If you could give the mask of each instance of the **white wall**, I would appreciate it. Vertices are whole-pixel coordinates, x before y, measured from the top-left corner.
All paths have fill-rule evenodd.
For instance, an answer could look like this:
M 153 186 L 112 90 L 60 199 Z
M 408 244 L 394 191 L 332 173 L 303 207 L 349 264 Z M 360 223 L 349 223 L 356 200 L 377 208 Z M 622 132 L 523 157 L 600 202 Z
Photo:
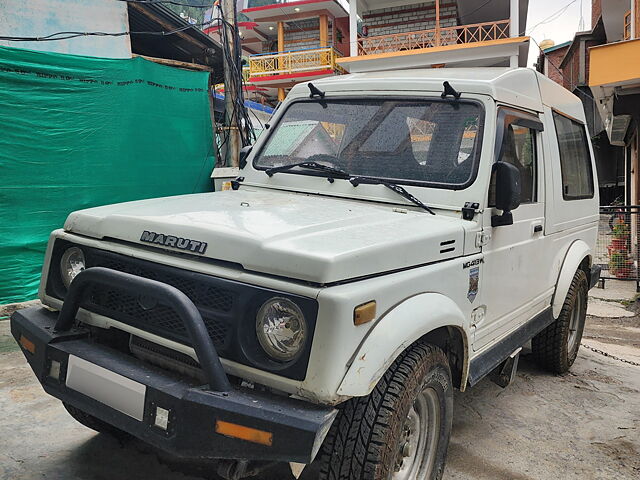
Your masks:
M 98 31 L 112 33 L 129 31 L 127 3 L 113 0 L 0 0 L 0 36 L 39 37 L 62 31 L 94 32 Z M 67 40 L 32 42 L 13 42 L 0 40 L 0 45 L 43 51 L 112 58 L 131 58 L 130 40 L 128 35 L 119 37 L 104 37 L 86 36 Z

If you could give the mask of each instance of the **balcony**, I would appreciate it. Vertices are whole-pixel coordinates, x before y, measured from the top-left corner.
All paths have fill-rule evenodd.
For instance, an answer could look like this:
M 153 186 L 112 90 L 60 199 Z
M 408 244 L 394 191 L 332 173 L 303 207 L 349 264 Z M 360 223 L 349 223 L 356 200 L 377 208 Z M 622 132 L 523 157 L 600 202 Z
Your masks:
M 253 55 L 249 59 L 249 82 L 275 86 L 285 86 L 314 78 L 324 77 L 343 72 L 342 68 L 336 64 L 340 55 L 334 48 L 320 48 L 281 52 L 270 54 Z
M 497 21 L 431 29 L 427 30 L 358 38 L 358 55 L 339 59 L 337 63 L 350 73 L 358 73 L 402 69 L 427 68 L 445 66 L 449 67 L 510 66 L 524 63 L 521 59 L 526 59 L 529 37 L 511 37 L 511 19 Z
M 404 51 L 409 50 L 434 48 L 444 46 L 477 43 L 506 39 L 510 38 L 510 19 L 497 22 L 491 22 L 427 30 L 360 38 L 358 42 L 358 49 L 359 55 L 371 55 Z

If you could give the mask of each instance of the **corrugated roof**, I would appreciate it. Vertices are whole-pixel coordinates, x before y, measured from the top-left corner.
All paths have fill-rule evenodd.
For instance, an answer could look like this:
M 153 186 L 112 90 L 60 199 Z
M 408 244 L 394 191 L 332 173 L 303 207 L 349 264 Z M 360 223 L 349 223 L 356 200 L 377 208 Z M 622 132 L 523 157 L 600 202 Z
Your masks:
M 572 41 L 568 41 L 561 44 L 552 46 L 543 50 L 545 54 L 546 53 L 550 53 L 556 50 L 567 47 L 571 45 Z

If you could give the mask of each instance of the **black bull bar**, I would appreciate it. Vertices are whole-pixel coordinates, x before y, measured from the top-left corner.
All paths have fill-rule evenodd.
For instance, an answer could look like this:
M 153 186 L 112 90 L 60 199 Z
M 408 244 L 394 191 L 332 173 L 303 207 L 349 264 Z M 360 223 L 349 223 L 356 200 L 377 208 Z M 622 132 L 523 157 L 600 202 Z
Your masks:
M 47 393 L 119 429 L 127 432 L 177 457 L 199 459 L 219 458 L 310 463 L 316 455 L 336 415 L 335 409 L 288 398 L 283 395 L 232 386 L 198 310 L 188 297 L 178 289 L 160 282 L 101 267 L 94 267 L 81 272 L 72 282 L 60 314 L 38 306 L 18 311 L 11 316 L 11 330 L 38 379 Z M 178 377 L 173 373 L 152 366 L 128 354 L 93 341 L 87 328 L 76 324 L 76 316 L 87 288 L 95 283 L 124 290 L 174 310 L 184 322 L 207 385 L 196 385 L 192 379 Z M 90 366 L 90 371 L 99 371 L 139 386 L 144 392 L 139 399 L 141 415 L 137 418 L 115 404 L 68 383 L 69 365 L 79 363 Z M 156 417 L 161 409 L 166 419 L 159 423 Z

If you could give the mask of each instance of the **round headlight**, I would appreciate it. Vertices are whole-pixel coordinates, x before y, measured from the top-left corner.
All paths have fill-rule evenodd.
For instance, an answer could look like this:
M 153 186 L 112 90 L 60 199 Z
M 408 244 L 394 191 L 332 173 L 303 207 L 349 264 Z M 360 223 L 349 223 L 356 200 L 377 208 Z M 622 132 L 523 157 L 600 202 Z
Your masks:
M 285 298 L 277 297 L 271 299 L 264 303 L 258 312 L 256 320 L 256 333 L 260 344 L 267 354 L 274 359 L 285 362 L 293 360 L 304 346 L 307 334 L 307 326 L 303 313 L 295 303 Z
M 65 251 L 61 259 L 60 269 L 62 281 L 68 289 L 72 281 L 79 273 L 85 269 L 85 259 L 83 251 L 77 247 L 71 247 Z

